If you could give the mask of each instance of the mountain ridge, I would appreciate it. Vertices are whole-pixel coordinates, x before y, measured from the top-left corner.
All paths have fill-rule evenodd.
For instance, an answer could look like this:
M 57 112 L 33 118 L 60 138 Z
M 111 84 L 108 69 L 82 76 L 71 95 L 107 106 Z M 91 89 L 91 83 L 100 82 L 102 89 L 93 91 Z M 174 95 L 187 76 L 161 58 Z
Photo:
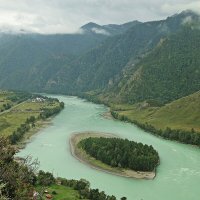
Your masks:
M 56 92 L 68 94 L 75 94 L 89 91 L 90 90 L 104 90 L 108 88 L 112 89 L 114 85 L 121 84 L 120 81 L 123 76 L 134 72 L 136 64 L 142 60 L 151 50 L 155 48 L 158 43 L 169 35 L 177 32 L 183 26 L 183 21 L 188 17 L 193 20 L 196 20 L 200 17 L 194 13 L 188 12 L 184 12 L 170 17 L 164 20 L 142 23 L 135 21 L 128 23 L 131 27 L 123 33 L 111 36 L 100 34 L 50 35 L 39 35 L 35 34 L 27 35 L 17 35 L 13 36 L 7 35 L 0 39 L 0 68 L 1 76 L 0 87 L 11 89 L 30 90 L 36 92 L 49 92 L 54 93 Z M 125 25 L 105 25 L 101 27 L 117 26 L 118 28 Z M 89 26 L 100 26 L 93 23 Z M 20 84 L 15 84 L 16 79 Z

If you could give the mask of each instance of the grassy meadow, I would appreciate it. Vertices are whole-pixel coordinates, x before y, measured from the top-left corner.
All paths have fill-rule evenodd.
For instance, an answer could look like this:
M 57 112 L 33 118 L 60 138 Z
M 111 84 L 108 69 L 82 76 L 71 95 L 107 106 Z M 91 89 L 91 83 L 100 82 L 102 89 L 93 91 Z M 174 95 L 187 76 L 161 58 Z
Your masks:
M 75 190 L 69 187 L 61 185 L 57 185 L 55 184 L 53 185 L 52 185 L 46 188 L 46 190 L 47 190 L 49 194 L 53 196 L 53 200 L 76 200 L 80 199 L 79 196 L 80 196 L 78 191 Z M 43 195 L 43 199 L 46 199 L 45 194 Z M 38 191 L 41 191 L 39 190 L 43 188 L 37 188 Z M 55 194 L 52 194 L 52 192 L 54 193 L 55 191 Z
M 191 130 L 193 128 L 195 131 L 200 132 L 200 92 L 198 92 L 193 94 L 174 101 L 170 103 L 160 107 L 150 107 L 152 106 L 144 103 L 140 103 L 132 105 L 111 105 L 111 110 L 113 110 L 117 112 L 120 116 L 125 116 L 132 121 L 136 120 L 137 121 L 141 123 L 147 123 L 152 125 L 156 128 L 158 129 L 165 130 L 167 126 L 168 127 L 172 129 Z
M 37 119 L 43 111 L 45 109 L 49 109 L 54 108 L 59 106 L 59 102 L 55 101 L 51 101 L 47 100 L 43 101 L 39 101 L 31 100 L 31 99 L 23 101 L 19 103 L 15 102 L 12 102 L 6 98 L 12 93 L 6 92 L 8 93 L 4 92 L 5 93 L 0 92 L 0 97 L 1 103 L 8 101 L 10 101 L 11 107 L 11 108 L 5 111 L 1 112 L 0 113 L 0 136 L 9 136 L 20 127 L 20 125 L 25 123 L 27 119 L 33 116 Z M 38 126 L 37 122 L 35 125 Z

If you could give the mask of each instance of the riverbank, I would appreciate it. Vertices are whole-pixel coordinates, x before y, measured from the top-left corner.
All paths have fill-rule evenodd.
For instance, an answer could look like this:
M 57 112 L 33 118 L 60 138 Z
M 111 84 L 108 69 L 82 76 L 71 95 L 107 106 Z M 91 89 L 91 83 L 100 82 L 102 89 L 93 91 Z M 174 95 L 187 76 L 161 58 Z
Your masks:
M 87 93 L 81 97 L 98 104 L 103 104 L 108 107 L 113 118 L 122 121 L 128 122 L 134 124 L 145 131 L 154 135 L 168 140 L 175 141 L 200 147 L 200 110 L 200 104 L 198 103 L 200 98 L 200 91 L 193 94 L 171 102 L 171 103 L 164 105 L 155 105 L 148 102 L 144 102 L 132 104 L 127 104 L 113 103 L 99 95 Z M 106 111 L 105 118 L 109 115 Z M 191 112 L 191 115 L 187 114 Z
M 71 154 L 77 159 L 81 162 L 87 165 L 92 168 L 108 173 L 115 175 L 129 178 L 144 179 L 154 179 L 156 175 L 155 171 L 151 172 L 145 172 L 135 171 L 127 169 L 119 168 L 114 168 L 101 162 L 90 156 L 83 150 L 80 148 L 78 148 L 78 143 L 82 140 L 91 137 L 105 137 L 107 138 L 118 137 L 113 134 L 104 133 L 98 132 L 83 132 L 79 133 L 74 133 L 70 138 L 70 142 L 69 140 L 70 146 Z
M 44 120 L 40 120 L 35 123 L 35 127 L 32 127 L 29 131 L 25 133 L 24 137 L 15 145 L 13 145 L 17 150 L 18 151 L 25 148 L 27 144 L 31 142 L 30 139 L 32 136 L 38 133 L 44 129 L 52 124 L 52 121 L 53 117 L 51 117 L 49 118 Z
M 100 115 L 106 119 L 112 120 L 115 119 L 112 115 L 110 109 L 109 111 L 102 113 L 104 114 Z

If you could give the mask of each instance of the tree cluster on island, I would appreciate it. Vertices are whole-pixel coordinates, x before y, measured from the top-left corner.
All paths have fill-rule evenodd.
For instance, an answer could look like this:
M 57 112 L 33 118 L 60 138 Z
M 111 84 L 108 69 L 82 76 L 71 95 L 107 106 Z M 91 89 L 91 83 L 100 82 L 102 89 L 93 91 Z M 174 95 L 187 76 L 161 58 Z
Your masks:
M 133 141 L 129 141 L 128 139 L 112 138 L 106 138 L 102 137 L 98 138 L 94 137 L 90 137 L 80 141 L 78 144 L 79 147 L 83 149 L 86 153 L 100 161 L 113 167 L 126 168 L 131 169 L 137 171 L 153 171 L 159 163 L 159 157 L 158 153 L 152 146 L 144 145 L 141 143 L 137 143 Z

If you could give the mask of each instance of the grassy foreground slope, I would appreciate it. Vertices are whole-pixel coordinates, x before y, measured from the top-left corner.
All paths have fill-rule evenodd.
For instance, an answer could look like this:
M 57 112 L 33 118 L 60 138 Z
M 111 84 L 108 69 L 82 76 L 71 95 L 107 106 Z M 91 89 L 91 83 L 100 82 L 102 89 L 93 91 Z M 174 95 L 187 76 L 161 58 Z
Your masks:
M 170 103 L 160 107 L 156 107 L 147 102 L 139 103 L 132 105 L 133 106 L 123 104 L 119 105 L 112 105 L 112 109 L 121 117 L 125 116 L 132 121 L 136 120 L 137 121 L 144 124 L 147 123 L 153 126 L 157 129 L 165 130 L 168 127 L 172 129 L 179 129 L 189 131 L 193 129 L 198 132 L 200 132 L 200 91 L 193 94 L 174 101 Z
M 101 200 L 116 200 L 116 197 L 112 196 L 106 195 L 104 191 L 100 191 L 97 189 L 91 189 L 90 184 L 87 180 L 83 179 L 77 180 L 70 180 L 63 178 L 55 178 L 53 174 L 49 172 L 38 171 L 39 164 L 37 160 L 32 160 L 30 157 L 26 158 L 18 158 L 14 156 L 16 153 L 17 149 L 10 145 L 4 137 L 0 137 L 0 181 L 1 179 L 0 188 L 0 199 L 3 200 L 21 200 L 38 199 L 43 200 L 47 199 L 62 200 L 76 200 L 80 199 Z
M 50 191 L 54 192 L 52 191 L 56 191 L 57 195 L 54 195 L 54 200 L 66 200 L 70 199 L 72 200 L 76 200 L 80 199 L 79 196 L 79 195 L 78 191 L 71 189 L 73 188 L 62 186 L 63 185 L 58 186 L 60 185 L 54 185 L 49 188 L 50 190 Z
M 53 195 L 53 199 L 56 200 L 78 200 L 80 196 L 78 192 L 79 191 L 77 191 L 72 188 L 66 186 L 53 184 L 54 185 L 51 185 L 47 187 L 46 186 L 46 190 L 50 193 L 48 194 L 56 193 Z M 45 194 L 43 195 L 43 199 L 46 199 Z

